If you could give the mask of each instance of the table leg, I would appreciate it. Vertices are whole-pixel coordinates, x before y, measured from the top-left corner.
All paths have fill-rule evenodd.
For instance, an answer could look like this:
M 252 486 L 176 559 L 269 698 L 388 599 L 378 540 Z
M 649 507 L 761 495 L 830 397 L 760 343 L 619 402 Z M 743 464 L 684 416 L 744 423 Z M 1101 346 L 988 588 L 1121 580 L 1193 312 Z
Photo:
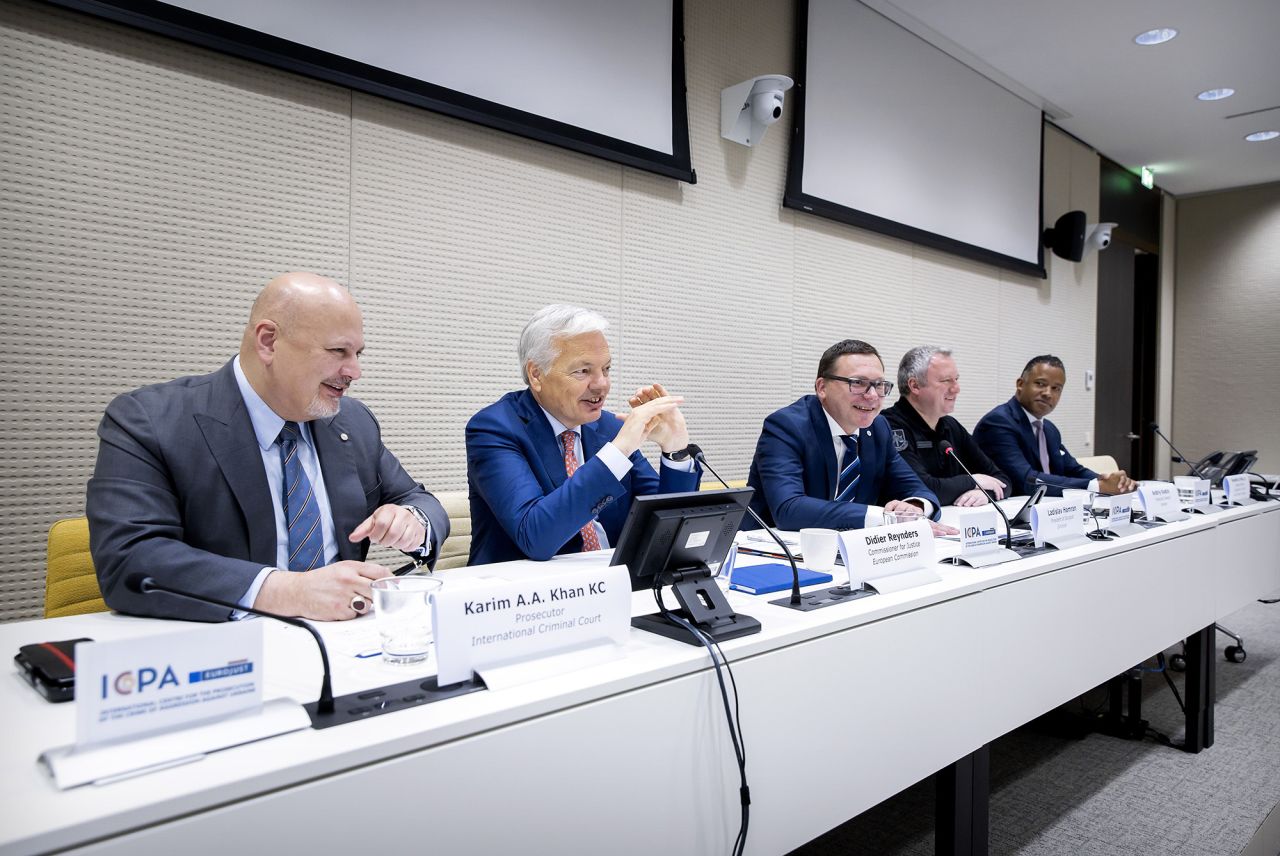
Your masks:
M 1187 660 L 1186 683 L 1185 740 L 1182 748 L 1188 752 L 1197 753 L 1213 745 L 1214 739 L 1213 716 L 1216 688 L 1215 627 L 1211 624 L 1186 639 L 1186 656 Z
M 940 856 L 983 856 L 988 852 L 989 824 L 989 746 L 985 745 L 935 774 L 936 792 L 936 853 Z

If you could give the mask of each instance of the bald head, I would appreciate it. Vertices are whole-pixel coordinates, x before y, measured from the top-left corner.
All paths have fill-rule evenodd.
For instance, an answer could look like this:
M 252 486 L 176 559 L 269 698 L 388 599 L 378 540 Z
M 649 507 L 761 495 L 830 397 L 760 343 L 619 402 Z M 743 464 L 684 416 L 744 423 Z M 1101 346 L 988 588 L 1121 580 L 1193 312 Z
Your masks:
M 255 324 L 263 320 L 271 320 L 285 329 L 294 327 L 301 319 L 304 323 L 309 320 L 308 316 L 338 307 L 349 307 L 358 312 L 355 302 L 347 289 L 332 279 L 305 272 L 293 272 L 280 275 L 269 282 L 262 290 L 254 301 L 245 333 L 245 342 L 250 341 Z
M 277 276 L 264 287 L 253 304 L 241 345 L 239 361 L 252 387 L 277 414 L 286 420 L 303 421 L 337 415 L 344 390 L 360 375 L 359 356 L 364 348 L 361 313 L 349 291 L 334 280 L 311 273 L 297 272 Z

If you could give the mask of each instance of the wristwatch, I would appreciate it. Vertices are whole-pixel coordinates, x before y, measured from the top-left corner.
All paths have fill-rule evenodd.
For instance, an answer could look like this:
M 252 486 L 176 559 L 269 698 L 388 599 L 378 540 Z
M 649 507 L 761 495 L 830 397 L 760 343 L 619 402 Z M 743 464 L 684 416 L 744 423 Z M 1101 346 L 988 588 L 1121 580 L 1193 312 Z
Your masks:
M 691 456 L 688 447 L 671 452 L 662 452 L 662 457 L 667 460 L 673 462 L 682 462 L 688 460 Z

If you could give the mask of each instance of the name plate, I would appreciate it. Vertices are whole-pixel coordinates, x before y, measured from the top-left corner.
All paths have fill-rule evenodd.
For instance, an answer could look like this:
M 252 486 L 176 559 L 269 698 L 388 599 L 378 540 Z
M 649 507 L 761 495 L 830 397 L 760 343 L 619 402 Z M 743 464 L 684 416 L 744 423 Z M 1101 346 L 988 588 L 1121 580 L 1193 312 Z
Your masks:
M 1181 510 L 1177 491 L 1172 483 L 1161 481 L 1145 481 L 1139 484 L 1139 493 L 1142 500 L 1145 512 L 1148 518 L 1170 522 L 1185 519 L 1189 516 Z
M 602 643 L 624 644 L 630 628 L 631 586 L 625 566 L 612 567 L 571 571 L 513 581 L 499 580 L 475 580 L 463 585 L 446 585 L 433 598 L 433 620 L 440 686 L 470 680 L 474 672 L 490 667 L 504 666 L 578 648 L 585 648 Z
M 1035 547 L 1043 547 L 1046 543 L 1060 550 L 1088 542 L 1083 530 L 1083 502 L 1078 498 L 1062 498 L 1050 500 L 1043 500 L 1031 509 L 1031 525 Z
M 183 631 L 112 641 L 82 643 L 76 646 L 76 748 L 164 731 L 262 708 L 263 627 L 261 621 L 249 620 Z
M 841 531 L 839 535 L 839 551 L 849 574 L 850 586 L 868 586 L 882 593 L 890 593 L 941 579 L 935 569 L 935 547 L 932 530 L 927 520 L 920 519 L 912 522 L 869 528 Z
M 1100 526 L 1109 534 L 1123 536 L 1140 534 L 1146 530 L 1132 522 L 1133 507 L 1136 494 L 1130 493 L 1119 495 L 1097 497 L 1094 502 L 1094 512 Z
M 974 567 L 984 567 L 1020 558 L 1018 554 L 1001 546 L 999 542 L 999 527 L 1003 525 L 997 521 L 997 513 L 991 505 L 979 507 L 959 509 L 957 517 L 957 524 L 960 530 L 961 551 L 956 559 Z
M 1241 505 L 1249 505 L 1255 502 L 1251 495 L 1249 475 L 1239 474 L 1225 477 L 1222 482 L 1226 500 L 1229 504 Z
M 1183 508 L 1190 508 L 1195 509 L 1208 507 L 1211 503 L 1211 480 L 1197 478 L 1193 476 L 1177 476 L 1173 481 Z

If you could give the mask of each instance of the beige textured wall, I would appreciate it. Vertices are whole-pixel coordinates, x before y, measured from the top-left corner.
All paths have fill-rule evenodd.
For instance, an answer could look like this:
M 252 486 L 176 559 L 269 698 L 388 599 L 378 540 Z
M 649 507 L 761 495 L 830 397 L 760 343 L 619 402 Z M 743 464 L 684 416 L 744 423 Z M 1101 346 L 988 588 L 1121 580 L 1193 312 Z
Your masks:
M 1180 199 L 1177 206 L 1176 290 L 1173 392 L 1173 440 L 1187 456 L 1198 457 L 1214 449 L 1258 449 L 1260 472 L 1280 473 L 1280 382 L 1276 379 L 1280 356 L 1280 183 Z
M 530 312 L 549 301 L 573 301 L 596 307 L 611 318 L 618 392 L 655 378 L 686 395 L 692 433 L 729 477 L 745 477 L 762 416 L 809 390 L 820 350 L 846 335 L 869 339 L 885 353 L 891 374 L 906 347 L 931 339 L 956 347 L 965 385 L 957 415 L 969 425 L 1008 395 L 1027 355 L 1055 350 L 1076 380 L 1094 355 L 1096 259 L 1075 266 L 1052 257 L 1047 281 L 1022 277 L 780 208 L 788 140 L 781 124 L 754 150 L 719 139 L 719 89 L 756 74 L 792 70 L 792 7 L 772 0 L 688 0 L 685 13 L 691 143 L 698 184 L 678 183 L 25 0 L 0 2 L 0 281 L 15 352 L 11 404 L 0 415 L 0 620 L 37 615 L 42 604 L 44 535 L 53 519 L 80 513 L 96 447 L 94 426 L 112 395 L 139 385 L 215 368 L 232 354 L 252 295 L 274 272 L 314 269 L 349 283 L 364 306 L 368 348 L 358 393 L 380 416 L 389 445 L 430 489 L 465 488 L 462 430 L 468 415 L 519 383 L 514 340 Z M 1098 217 L 1098 161 L 1088 150 L 1051 129 L 1046 132 L 1045 205 L 1048 222 L 1072 207 Z M 1078 454 L 1093 420 L 1093 396 L 1073 381 L 1055 418 Z

